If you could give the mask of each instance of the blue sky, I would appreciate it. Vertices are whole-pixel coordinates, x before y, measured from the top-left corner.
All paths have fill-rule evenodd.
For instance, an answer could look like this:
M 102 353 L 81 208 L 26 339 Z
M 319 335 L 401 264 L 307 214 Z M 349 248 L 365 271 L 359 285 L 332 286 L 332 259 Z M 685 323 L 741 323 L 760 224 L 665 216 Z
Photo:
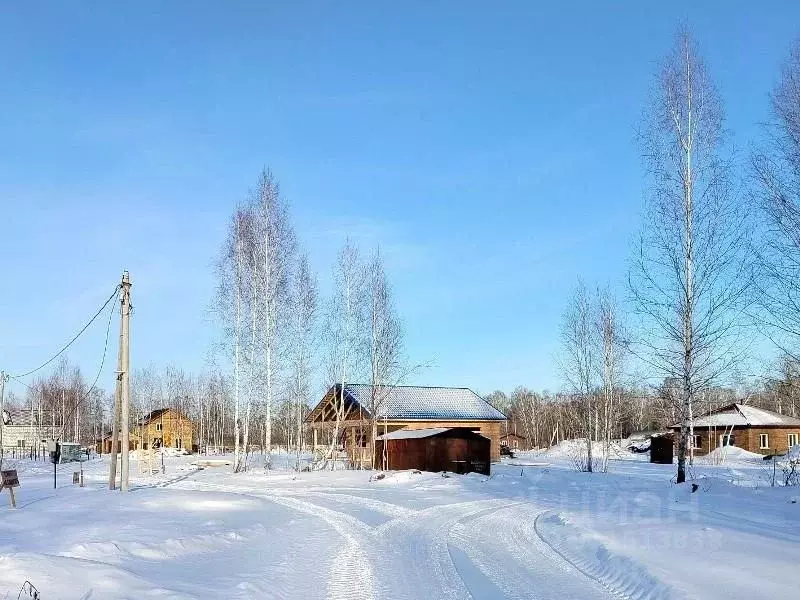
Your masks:
M 0 368 L 15 373 L 31 368 L 64 342 L 107 297 L 125 267 L 134 279 L 133 364 L 170 362 L 190 370 L 202 369 L 213 334 L 206 312 L 215 286 L 212 268 L 232 206 L 245 196 L 265 164 L 274 170 L 292 207 L 293 221 L 325 289 L 335 254 L 348 234 L 366 250 L 380 243 L 407 331 L 407 351 L 414 362 L 434 360 L 436 366 L 414 376 L 419 384 L 466 385 L 483 392 L 520 385 L 557 390 L 561 381 L 554 363 L 560 315 L 577 277 L 623 290 L 630 245 L 640 223 L 644 177 L 633 135 L 659 63 L 682 19 L 692 27 L 724 99 L 733 141 L 745 152 L 767 114 L 767 95 L 792 42 L 800 33 L 800 4 L 796 2 L 631 2 L 465 2 L 411 3 L 342 2 L 244 3 L 185 2 L 89 3 L 0 3 L 0 202 L 5 216 L 0 232 Z M 69 356 L 91 375 L 99 366 L 104 330 L 96 326 L 72 348 Z

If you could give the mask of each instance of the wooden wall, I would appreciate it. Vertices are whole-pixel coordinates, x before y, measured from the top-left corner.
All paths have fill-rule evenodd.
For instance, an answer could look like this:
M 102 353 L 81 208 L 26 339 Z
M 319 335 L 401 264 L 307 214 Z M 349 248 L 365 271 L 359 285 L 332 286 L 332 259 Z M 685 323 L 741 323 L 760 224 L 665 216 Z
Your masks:
M 800 427 L 735 427 L 731 430 L 727 428 L 720 427 L 716 428 L 695 428 L 694 433 L 701 437 L 701 447 L 694 449 L 694 456 L 702 456 L 719 447 L 719 436 L 730 433 L 734 438 L 734 446 L 741 448 L 748 451 L 765 455 L 784 453 L 788 450 L 788 434 L 793 433 L 797 434 L 800 441 Z M 768 434 L 769 448 L 764 449 L 760 448 L 760 434 Z M 675 433 L 675 444 L 678 444 L 679 432 Z
M 380 457 L 383 452 L 383 443 L 387 444 L 387 469 L 392 470 L 416 469 L 435 472 L 443 471 L 458 472 L 467 472 L 476 470 L 473 465 L 483 463 L 482 472 L 489 475 L 490 453 L 490 441 L 485 438 L 466 439 L 459 437 L 438 437 L 380 440 L 376 441 L 376 451 Z
M 191 420 L 176 411 L 168 410 L 143 426 L 135 426 L 134 431 L 141 431 L 141 435 L 148 449 L 152 446 L 153 440 L 162 438 L 164 447 L 176 448 L 180 447 L 191 451 L 193 440 L 193 425 Z
M 423 429 L 439 427 L 460 427 L 473 428 L 479 433 L 491 440 L 490 452 L 491 462 L 500 462 L 500 437 L 503 430 L 503 421 L 390 421 L 388 430 L 391 431 L 403 428 L 414 429 Z M 379 424 L 378 433 L 383 434 L 383 426 Z

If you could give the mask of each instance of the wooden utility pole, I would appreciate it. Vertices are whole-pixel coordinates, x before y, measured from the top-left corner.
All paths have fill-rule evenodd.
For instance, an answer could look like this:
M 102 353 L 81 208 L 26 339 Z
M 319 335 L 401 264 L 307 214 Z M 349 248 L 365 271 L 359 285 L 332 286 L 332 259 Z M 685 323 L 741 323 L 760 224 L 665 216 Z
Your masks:
M 129 322 L 131 309 L 130 294 L 131 285 L 128 271 L 123 271 L 121 287 L 121 410 L 121 421 L 120 425 L 122 432 L 121 480 L 120 489 L 124 492 L 129 490 L 129 436 L 130 430 L 129 418 L 130 408 L 129 404 L 130 386 L 129 331 Z
M 4 441 L 3 436 L 5 424 L 4 394 L 4 387 L 7 376 L 4 371 L 0 371 L 0 469 L 2 466 L 4 455 Z
M 123 342 L 122 323 L 120 329 L 116 375 L 114 402 L 114 408 L 112 412 L 112 432 L 110 454 L 109 487 L 110 491 L 116 489 L 117 464 L 119 448 L 119 425 L 121 413 L 121 388 L 122 366 L 122 352 Z

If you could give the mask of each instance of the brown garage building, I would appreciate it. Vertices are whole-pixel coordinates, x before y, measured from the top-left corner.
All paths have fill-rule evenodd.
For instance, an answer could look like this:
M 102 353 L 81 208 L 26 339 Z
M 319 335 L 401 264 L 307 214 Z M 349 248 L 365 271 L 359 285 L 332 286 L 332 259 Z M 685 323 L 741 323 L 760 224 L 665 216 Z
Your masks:
M 366 384 L 336 384 L 330 388 L 306 419 L 312 431 L 314 447 L 320 449 L 333 443 L 347 454 L 350 463 L 354 466 L 371 467 L 375 456 L 375 466 L 381 466 L 380 454 L 373 454 L 372 429 L 374 425 L 378 436 L 402 430 L 413 430 L 437 428 L 473 430 L 490 441 L 490 462 L 500 461 L 500 436 L 506 420 L 505 415 L 468 388 L 404 386 L 373 386 Z M 337 440 L 333 440 L 337 410 L 341 413 Z
M 384 458 L 388 469 L 393 470 L 416 469 L 424 471 L 448 471 L 458 473 L 478 472 L 486 475 L 490 475 L 490 440 L 468 428 L 454 428 L 404 429 L 376 437 L 376 453 Z

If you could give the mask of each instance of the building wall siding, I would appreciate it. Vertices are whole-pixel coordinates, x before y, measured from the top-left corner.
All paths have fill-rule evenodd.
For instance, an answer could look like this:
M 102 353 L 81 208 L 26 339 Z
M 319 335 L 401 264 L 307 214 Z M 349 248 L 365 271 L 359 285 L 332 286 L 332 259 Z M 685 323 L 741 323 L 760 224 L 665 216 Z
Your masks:
M 500 462 L 500 439 L 503 423 L 500 421 L 388 421 L 389 431 L 402 428 L 415 429 L 424 429 L 438 427 L 461 427 L 474 428 L 483 436 L 489 438 L 491 442 L 490 453 L 492 462 Z M 383 433 L 382 424 L 379 424 L 379 434 Z
M 191 420 L 184 416 L 171 410 L 168 410 L 145 425 L 133 428 L 137 433 L 141 431 L 141 435 L 148 448 L 152 447 L 153 440 L 163 439 L 163 447 L 178 448 L 178 440 L 181 448 L 192 450 L 193 428 Z
M 731 434 L 734 438 L 734 446 L 741 448 L 750 452 L 768 455 L 779 453 L 785 453 L 788 449 L 788 434 L 796 434 L 800 442 L 800 428 L 796 427 L 736 427 L 732 428 L 715 428 L 694 429 L 694 434 L 701 437 L 701 447 L 694 450 L 695 456 L 703 456 L 720 446 L 720 436 Z M 760 448 L 760 434 L 768 434 L 769 448 Z M 676 431 L 675 442 L 677 446 L 679 431 Z

